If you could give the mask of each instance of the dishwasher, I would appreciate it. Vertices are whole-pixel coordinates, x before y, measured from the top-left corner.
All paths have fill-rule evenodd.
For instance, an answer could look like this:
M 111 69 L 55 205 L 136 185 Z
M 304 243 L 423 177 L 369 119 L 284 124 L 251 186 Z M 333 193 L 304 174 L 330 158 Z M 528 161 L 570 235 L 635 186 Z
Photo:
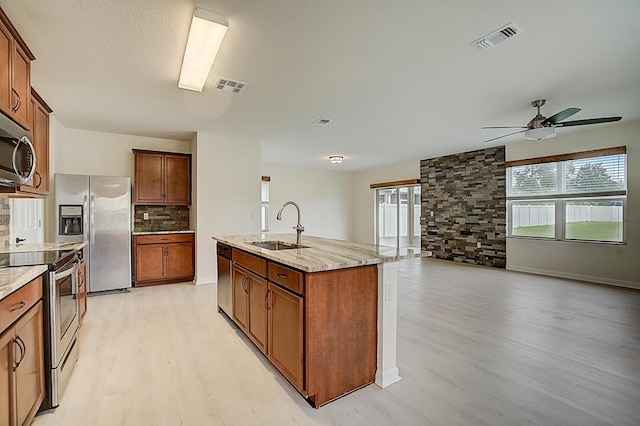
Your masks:
M 224 311 L 230 318 L 232 315 L 232 308 L 233 302 L 231 262 L 232 258 L 232 250 L 230 246 L 217 242 L 217 258 L 218 280 L 217 290 L 218 308 L 220 312 Z

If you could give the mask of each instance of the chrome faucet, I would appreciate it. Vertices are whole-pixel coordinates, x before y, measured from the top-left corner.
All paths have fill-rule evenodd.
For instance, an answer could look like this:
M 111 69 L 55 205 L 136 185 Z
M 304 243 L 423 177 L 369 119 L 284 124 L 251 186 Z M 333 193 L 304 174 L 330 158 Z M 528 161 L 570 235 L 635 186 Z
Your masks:
M 293 228 L 296 229 L 297 234 L 297 238 L 296 242 L 297 244 L 301 244 L 301 233 L 305 230 L 300 221 L 301 214 L 300 213 L 300 209 L 298 205 L 298 204 L 293 201 L 287 201 L 280 209 L 277 214 L 276 218 L 277 220 L 281 220 L 282 212 L 284 208 L 288 205 L 293 205 L 297 210 L 297 225 Z

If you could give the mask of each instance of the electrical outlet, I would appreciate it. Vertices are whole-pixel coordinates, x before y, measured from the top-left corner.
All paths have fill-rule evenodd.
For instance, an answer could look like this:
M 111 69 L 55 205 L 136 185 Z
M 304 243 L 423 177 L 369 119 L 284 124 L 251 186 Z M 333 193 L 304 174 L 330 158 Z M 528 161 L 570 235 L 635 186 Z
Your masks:
M 143 215 L 143 220 L 149 220 L 149 213 L 145 212 Z
M 477 248 L 481 248 L 481 242 L 478 241 L 477 244 Z
M 433 254 L 432 251 L 426 251 L 425 253 L 426 257 L 432 257 Z

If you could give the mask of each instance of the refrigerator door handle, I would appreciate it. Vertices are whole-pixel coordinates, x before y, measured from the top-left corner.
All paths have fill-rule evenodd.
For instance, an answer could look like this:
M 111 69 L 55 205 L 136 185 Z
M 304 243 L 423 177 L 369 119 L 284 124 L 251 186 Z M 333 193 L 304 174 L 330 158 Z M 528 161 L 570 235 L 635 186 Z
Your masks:
M 94 212 L 95 208 L 95 199 L 94 195 L 91 195 L 90 214 L 90 244 L 94 244 L 95 242 L 95 226 L 93 225 L 95 222 Z

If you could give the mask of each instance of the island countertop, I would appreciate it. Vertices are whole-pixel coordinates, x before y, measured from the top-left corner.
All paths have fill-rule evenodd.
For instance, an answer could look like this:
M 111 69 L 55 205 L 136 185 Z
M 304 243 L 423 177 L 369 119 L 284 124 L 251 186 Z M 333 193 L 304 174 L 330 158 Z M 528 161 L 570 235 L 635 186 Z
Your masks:
M 419 248 L 404 248 L 398 249 L 391 247 L 303 235 L 302 244 L 306 248 L 301 248 L 281 250 L 269 250 L 252 245 L 251 242 L 262 241 L 282 241 L 295 244 L 296 234 L 259 234 L 252 235 L 213 236 L 214 240 L 273 261 L 307 272 L 316 272 L 356 267 L 419 257 L 423 255 Z

